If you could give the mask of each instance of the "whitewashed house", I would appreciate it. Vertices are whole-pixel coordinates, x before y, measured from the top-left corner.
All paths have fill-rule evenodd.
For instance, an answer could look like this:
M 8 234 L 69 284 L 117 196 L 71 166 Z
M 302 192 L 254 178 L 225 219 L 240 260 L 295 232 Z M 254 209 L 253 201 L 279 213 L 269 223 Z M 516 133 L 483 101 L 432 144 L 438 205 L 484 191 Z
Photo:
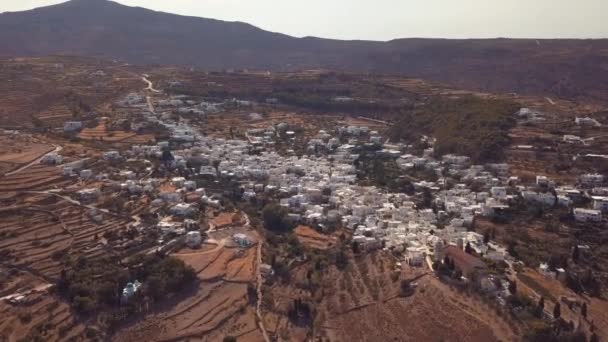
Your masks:
M 57 165 L 61 164 L 63 160 L 62 156 L 56 153 L 50 153 L 46 155 L 41 158 L 40 162 L 41 164 L 52 165 Z
M 604 212 L 604 213 L 608 212 L 608 197 L 602 196 L 594 196 L 592 197 L 593 201 L 593 209 Z
M 86 180 L 91 179 L 93 176 L 93 171 L 89 169 L 85 169 L 80 171 L 79 176 L 81 179 Z
M 121 158 L 120 152 L 114 150 L 110 151 L 104 152 L 102 156 L 104 160 L 113 161 L 120 160 Z
M 179 203 L 169 209 L 171 210 L 169 210 L 171 214 L 176 216 L 183 217 L 194 217 L 198 212 L 198 207 L 192 204 L 184 203 Z
M 84 189 L 77 192 L 78 195 L 81 201 L 86 202 L 95 200 L 101 196 L 101 192 L 99 189 L 93 188 L 89 188 L 91 189 Z
M 580 176 L 580 184 L 586 187 L 591 187 L 600 186 L 603 182 L 605 177 L 601 174 L 585 174 Z
M 596 120 L 592 118 L 588 117 L 576 117 L 575 120 L 575 124 L 581 126 L 601 127 L 601 124 Z
M 200 247 L 202 241 L 202 237 L 200 232 L 198 231 L 189 231 L 186 235 L 186 239 L 185 241 L 188 246 L 189 247 L 193 249 L 196 248 Z
M 63 128 L 64 132 L 68 133 L 80 131 L 83 127 L 83 125 L 81 121 L 69 121 L 64 123 L 64 127 Z
M 500 200 L 505 200 L 507 197 L 507 189 L 504 187 L 492 187 L 490 191 L 490 194 L 491 192 L 493 198 Z
M 590 209 L 579 208 L 575 208 L 573 211 L 574 215 L 576 221 L 581 222 L 601 222 L 602 218 L 602 212 L 598 210 Z

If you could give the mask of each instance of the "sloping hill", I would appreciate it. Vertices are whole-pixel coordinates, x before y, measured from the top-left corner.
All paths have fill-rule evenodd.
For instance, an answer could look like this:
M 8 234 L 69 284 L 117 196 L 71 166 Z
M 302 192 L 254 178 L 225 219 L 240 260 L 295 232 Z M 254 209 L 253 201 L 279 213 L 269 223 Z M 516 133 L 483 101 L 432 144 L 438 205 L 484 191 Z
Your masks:
M 406 74 L 410 76 L 451 83 L 456 86 L 488 91 L 515 92 L 587 100 L 608 101 L 608 51 L 608 40 L 517 40 L 501 39 L 479 40 L 404 39 L 387 42 L 363 41 L 343 41 L 308 37 L 298 38 L 262 30 L 248 24 L 182 16 L 125 6 L 106 0 L 73 0 L 62 4 L 21 12 L 0 14 L 0 56 L 42 56 L 52 54 L 64 54 L 110 58 L 144 64 L 173 64 L 200 67 L 213 70 L 232 68 L 242 69 L 285 70 L 319 68 L 346 71 Z

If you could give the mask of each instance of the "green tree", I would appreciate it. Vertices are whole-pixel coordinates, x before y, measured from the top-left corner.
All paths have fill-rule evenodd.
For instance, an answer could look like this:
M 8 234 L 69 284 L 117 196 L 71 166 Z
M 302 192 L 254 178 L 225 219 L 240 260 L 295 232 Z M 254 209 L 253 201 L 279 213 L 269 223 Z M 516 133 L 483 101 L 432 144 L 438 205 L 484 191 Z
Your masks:
M 544 310 L 545 303 L 545 299 L 542 295 L 538 303 L 536 310 L 536 316 L 540 318 L 541 318 Z
M 561 305 L 558 301 L 555 306 L 553 311 L 553 315 L 555 319 L 559 319 L 561 316 Z
M 470 242 L 467 242 L 466 246 L 465 247 L 465 252 L 468 254 L 472 254 L 473 252 L 472 246 L 471 246 Z
M 581 314 L 586 320 L 587 316 L 587 312 L 588 308 L 587 307 L 587 303 L 583 303 L 581 309 Z
M 78 312 L 82 314 L 88 314 L 94 311 L 96 306 L 94 301 L 92 298 L 88 297 L 76 296 L 73 300 L 74 309 Z
M 576 263 L 578 263 L 580 256 L 580 251 L 578 245 L 579 244 L 576 244 L 573 249 L 572 260 Z
M 489 229 L 488 231 L 487 229 L 484 233 L 483 237 L 483 241 L 485 244 L 489 243 L 491 238 L 490 233 Z
M 262 211 L 262 215 L 264 222 L 266 228 L 272 231 L 279 232 L 286 232 L 291 228 L 289 223 L 287 220 L 287 210 L 275 203 L 272 203 L 265 206 Z
M 517 282 L 515 281 L 513 281 L 509 283 L 509 292 L 513 295 L 515 295 L 517 292 Z
M 599 342 L 599 338 L 597 334 L 594 331 L 591 336 L 589 341 L 592 342 Z

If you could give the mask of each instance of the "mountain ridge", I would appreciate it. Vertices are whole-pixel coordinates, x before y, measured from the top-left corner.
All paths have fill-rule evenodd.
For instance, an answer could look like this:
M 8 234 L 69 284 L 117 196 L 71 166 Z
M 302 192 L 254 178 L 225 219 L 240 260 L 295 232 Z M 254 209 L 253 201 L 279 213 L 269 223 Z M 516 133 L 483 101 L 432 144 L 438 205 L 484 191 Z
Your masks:
M 136 64 L 159 64 L 193 66 L 209 70 L 244 69 L 287 71 L 318 68 L 345 72 L 399 74 L 442 82 L 475 90 L 509 92 L 608 101 L 608 86 L 601 79 L 608 79 L 608 40 L 486 39 L 447 39 L 403 38 L 387 41 L 343 40 L 308 37 L 299 38 L 280 33 L 267 31 L 246 23 L 177 15 L 143 8 L 126 6 L 109 0 L 73 0 L 64 3 L 20 12 L 7 12 L 0 14 L 0 56 L 17 56 L 74 55 L 114 59 Z

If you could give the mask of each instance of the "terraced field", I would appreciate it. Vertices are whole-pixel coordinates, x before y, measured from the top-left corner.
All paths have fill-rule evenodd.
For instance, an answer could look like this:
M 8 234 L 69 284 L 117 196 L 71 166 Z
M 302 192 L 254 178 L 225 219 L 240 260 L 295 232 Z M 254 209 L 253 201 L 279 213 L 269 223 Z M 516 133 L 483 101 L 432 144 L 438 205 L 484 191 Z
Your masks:
M 112 339 L 116 341 L 132 341 L 137 340 L 160 341 L 179 341 L 192 340 L 219 341 L 226 336 L 235 336 L 240 341 L 264 341 L 256 325 L 254 307 L 249 304 L 247 297 L 247 284 L 221 282 L 203 282 L 198 288 L 191 290 L 196 292 L 196 296 L 176 300 L 166 312 L 148 316 L 146 320 L 122 331 Z
M 93 262 L 117 252 L 108 245 L 104 235 L 125 229 L 131 220 L 104 214 L 104 220 L 98 224 L 91 221 L 87 213 L 88 209 L 56 196 L 43 193 L 6 193 L 0 200 L 12 204 L 3 206 L 0 211 L 0 270 L 6 270 L 9 276 L 0 280 L 0 296 L 12 296 L 25 295 L 25 300 L 14 305 L 4 300 L 0 301 L 0 340 L 18 340 L 26 336 L 41 336 L 46 341 L 86 340 L 86 329 L 81 320 L 77 319 L 69 305 L 46 288 L 55 284 L 60 277 L 67 257 L 85 257 L 87 261 Z M 5 190 L 8 183 L 3 183 Z
M 87 140 L 101 140 L 111 142 L 119 141 L 135 136 L 136 134 L 131 132 L 117 131 L 110 131 L 106 125 L 103 123 L 93 128 L 84 128 L 78 136 L 80 139 Z
M 41 120 L 45 126 L 50 127 L 63 127 L 64 123 L 67 121 L 73 120 L 73 114 L 70 108 L 66 105 L 62 103 L 58 103 L 53 105 L 36 115 L 35 115 L 37 119 Z
M 260 341 L 264 340 L 256 324 L 255 317 L 255 307 L 248 297 L 247 287 L 255 281 L 256 259 L 256 248 L 240 249 L 221 246 L 217 248 L 197 250 L 172 254 L 194 268 L 201 282 L 197 287 L 166 304 L 164 312 L 146 316 L 144 320 L 122 330 L 113 340 L 120 341 L 147 340 L 154 341 L 173 341 L 196 340 L 215 341 L 227 336 L 235 336 L 240 341 Z
M 24 269 L 45 279 L 56 280 L 61 271 L 63 257 L 68 254 L 85 256 L 92 261 L 105 255 L 111 251 L 104 249 L 101 239 L 104 233 L 124 229 L 130 220 L 108 216 L 101 224 L 94 224 L 86 215 L 86 209 L 50 195 L 39 195 L 29 199 L 27 205 L 5 208 L 0 218 L 0 248 L 10 254 L 10 265 L 19 269 Z
M 63 187 L 70 183 L 71 181 L 63 176 L 60 168 L 37 164 L 39 165 L 34 165 L 18 173 L 12 174 L 9 176 L 4 176 L 0 178 L 0 192 L 32 191 L 37 190 L 37 191 Z
M 68 304 L 63 303 L 56 298 L 45 293 L 41 293 L 28 296 L 28 302 L 18 306 L 14 306 L 4 301 L 0 301 L 0 314 L 3 319 L 0 320 L 0 336 L 8 341 L 12 341 L 19 340 L 20 337 L 38 331 L 45 341 L 55 341 L 82 340 L 85 330 L 85 326 L 74 317 Z

